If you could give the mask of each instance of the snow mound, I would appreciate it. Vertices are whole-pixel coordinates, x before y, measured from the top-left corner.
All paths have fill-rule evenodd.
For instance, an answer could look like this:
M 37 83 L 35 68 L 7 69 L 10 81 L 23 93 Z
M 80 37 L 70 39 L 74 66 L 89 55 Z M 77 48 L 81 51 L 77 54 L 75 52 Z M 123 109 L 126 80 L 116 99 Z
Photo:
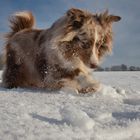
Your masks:
M 70 106 L 67 106 L 63 107 L 60 111 L 60 112 L 62 116 L 62 120 L 68 124 L 68 125 L 72 125 L 73 126 L 78 127 L 84 130 L 91 130 L 95 124 L 95 122 L 88 116 L 86 112 L 85 112 L 80 109 L 76 109 L 78 108 Z
M 122 96 L 125 96 L 125 90 L 120 88 L 114 88 L 110 86 L 106 85 L 104 85 L 102 84 L 99 91 L 97 92 L 100 94 L 104 96 L 109 96 L 115 98 L 122 98 Z

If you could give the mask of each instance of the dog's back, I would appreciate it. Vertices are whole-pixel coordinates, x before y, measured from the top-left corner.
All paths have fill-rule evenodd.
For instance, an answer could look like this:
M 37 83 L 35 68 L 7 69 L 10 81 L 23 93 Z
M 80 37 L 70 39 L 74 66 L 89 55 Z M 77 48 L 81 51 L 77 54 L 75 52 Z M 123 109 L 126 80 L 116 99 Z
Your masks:
M 41 63 L 40 55 L 40 50 L 41 50 L 36 44 L 41 42 L 42 39 L 39 40 L 40 37 L 43 31 L 42 30 L 32 29 L 35 23 L 35 21 L 33 15 L 29 12 L 19 12 L 21 13 L 16 13 L 10 20 L 10 24 L 11 30 L 6 36 L 7 41 L 6 44 L 6 57 L 5 68 L 3 76 L 3 84 L 4 86 L 9 88 L 16 87 L 26 87 L 33 86 L 38 87 L 42 86 L 41 83 L 41 77 L 38 72 L 40 68 L 40 66 L 37 67 L 36 62 L 39 66 L 40 64 L 37 63 Z M 39 60 L 38 61 L 38 62 L 35 61 Z

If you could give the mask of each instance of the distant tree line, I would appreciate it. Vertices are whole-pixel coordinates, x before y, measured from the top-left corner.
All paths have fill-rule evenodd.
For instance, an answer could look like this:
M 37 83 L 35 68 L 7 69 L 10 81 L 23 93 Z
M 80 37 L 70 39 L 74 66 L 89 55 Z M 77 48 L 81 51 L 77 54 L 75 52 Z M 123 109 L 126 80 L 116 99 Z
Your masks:
M 101 68 L 103 67 L 99 67 L 95 70 L 98 71 L 140 71 L 140 67 L 132 66 L 128 66 L 124 64 L 120 64 L 122 65 L 116 65 L 109 67 Z

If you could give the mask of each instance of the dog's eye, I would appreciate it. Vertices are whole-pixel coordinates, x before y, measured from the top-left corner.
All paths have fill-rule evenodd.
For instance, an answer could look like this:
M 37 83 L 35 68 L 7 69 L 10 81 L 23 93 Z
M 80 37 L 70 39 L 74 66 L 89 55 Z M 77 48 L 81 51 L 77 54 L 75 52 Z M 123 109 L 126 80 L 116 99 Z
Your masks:
M 96 44 L 96 48 L 100 48 L 101 45 L 100 42 L 97 42 Z
M 101 39 L 100 41 L 96 42 L 95 46 L 96 44 L 96 48 L 98 48 L 98 49 L 102 46 L 103 42 Z
M 73 38 L 73 41 L 77 42 L 81 40 L 79 39 L 77 36 Z
M 74 29 L 77 29 L 82 28 L 80 27 L 84 24 L 80 21 L 73 21 L 73 25 L 72 23 Z
M 101 48 L 107 48 L 107 46 L 105 45 L 101 45 Z
M 91 47 L 91 43 L 89 42 L 82 42 L 82 48 L 87 49 L 89 49 Z
M 101 45 L 101 47 L 100 48 L 104 50 L 108 48 L 108 46 L 106 45 Z
M 86 40 L 82 41 L 78 38 L 80 37 L 78 37 L 77 36 L 73 38 L 73 41 L 79 45 L 81 47 L 85 49 L 89 49 L 91 46 L 91 42 Z

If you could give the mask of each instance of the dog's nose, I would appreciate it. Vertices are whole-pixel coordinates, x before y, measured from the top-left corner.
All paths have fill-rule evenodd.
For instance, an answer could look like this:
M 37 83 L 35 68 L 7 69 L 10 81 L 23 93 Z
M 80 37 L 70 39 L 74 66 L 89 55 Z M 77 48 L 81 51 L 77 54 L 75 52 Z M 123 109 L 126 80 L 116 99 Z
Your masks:
M 93 68 L 94 69 L 98 67 L 98 65 L 96 64 L 90 64 L 90 68 Z

